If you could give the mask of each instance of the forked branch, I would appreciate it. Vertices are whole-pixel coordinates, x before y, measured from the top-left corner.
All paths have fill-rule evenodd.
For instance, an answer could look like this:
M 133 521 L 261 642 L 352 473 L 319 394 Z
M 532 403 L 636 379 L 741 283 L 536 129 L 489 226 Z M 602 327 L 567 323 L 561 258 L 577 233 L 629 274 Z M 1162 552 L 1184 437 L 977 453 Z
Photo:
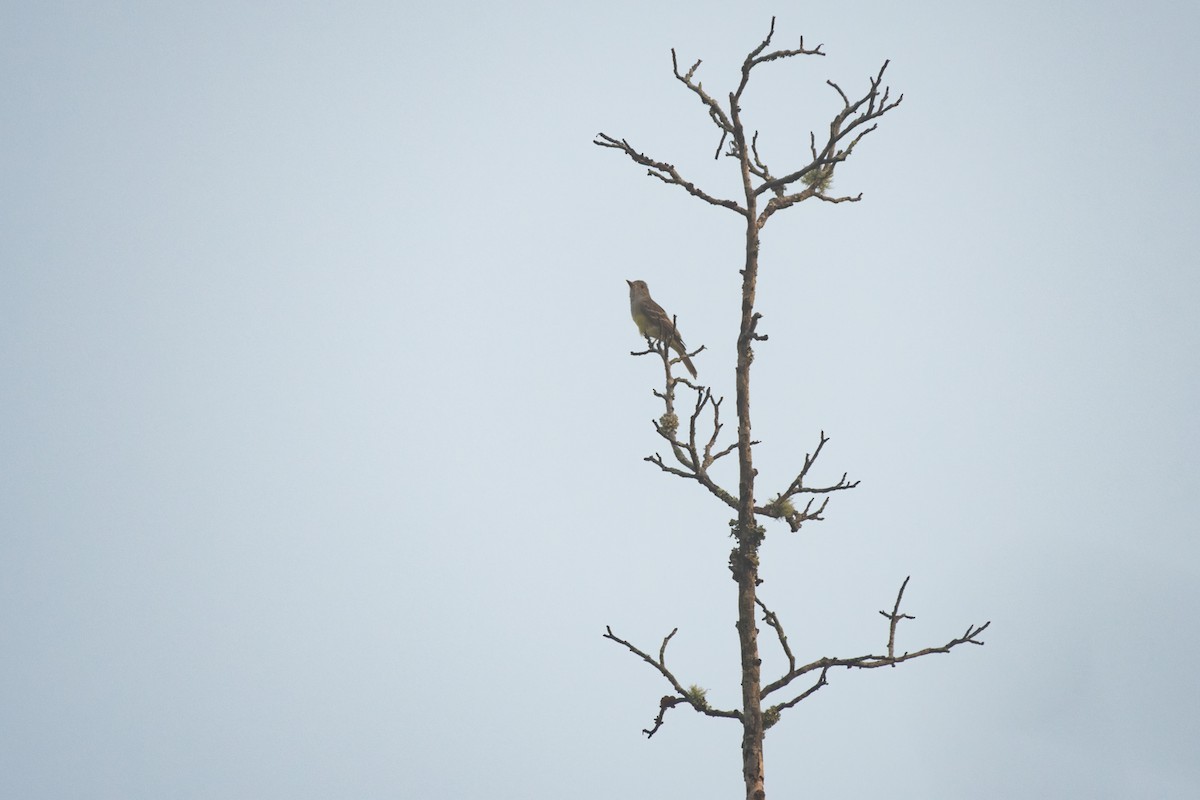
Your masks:
M 970 625 L 964 634 L 943 644 L 897 655 L 895 649 L 897 626 L 901 620 L 912 620 L 916 617 L 900 611 L 902 599 L 910 577 L 906 577 L 897 594 L 892 610 L 878 612 L 889 620 L 886 654 L 882 655 L 871 654 L 847 658 L 835 657 L 824 657 L 801 666 L 797 665 L 781 623 L 777 615 L 769 610 L 761 601 L 757 601 L 764 614 L 764 621 L 775 631 L 788 662 L 788 667 L 782 676 L 762 689 L 763 697 L 787 687 L 791 682 L 808 673 L 819 672 L 818 680 L 804 691 L 787 701 L 771 707 L 775 714 L 798 703 L 828 683 L 827 676 L 830 669 L 837 667 L 852 669 L 871 669 L 887 666 L 894 666 L 914 659 L 933 654 L 946 653 L 963 644 L 972 644 L 981 646 L 985 643 L 977 637 L 990 626 L 990 621 L 977 625 Z
M 650 739 L 663 724 L 666 711 L 681 703 L 687 703 L 697 712 L 713 717 L 741 719 L 741 713 L 737 711 L 712 708 L 707 701 L 704 690 L 694 685 L 685 689 L 665 664 L 666 647 L 678 631 L 678 627 L 674 629 L 663 640 L 656 659 L 629 642 L 616 636 L 610 627 L 606 625 L 606 632 L 603 637 L 621 644 L 655 669 L 670 683 L 676 694 L 661 697 L 659 711 L 652 727 L 643 731 Z
M 709 387 L 699 386 L 684 378 L 672 376 L 672 366 L 679 360 L 671 357 L 670 347 L 665 344 L 672 336 L 667 336 L 657 342 L 647 339 L 647 350 L 630 353 L 635 356 L 658 354 L 662 360 L 664 373 L 664 389 L 653 393 L 664 402 L 664 414 L 653 422 L 656 433 L 669 444 L 677 466 L 669 465 L 659 452 L 643 459 L 674 476 L 696 481 L 729 507 L 736 508 L 737 500 L 730 492 L 718 484 L 709 473 L 709 469 L 716 461 L 734 452 L 736 443 L 717 449 L 717 441 L 723 426 L 720 417 L 720 409 L 723 399 L 714 397 Z M 695 393 L 695 400 L 687 422 L 687 439 L 679 439 L 680 421 L 675 408 L 675 395 L 680 384 Z M 706 424 L 711 428 L 707 437 L 700 430 Z M 704 350 L 703 346 L 688 355 L 692 357 Z M 711 420 L 707 423 L 703 422 L 706 416 Z
M 784 520 L 793 532 L 798 531 L 804 522 L 823 520 L 823 513 L 830 499 L 826 496 L 819 506 L 814 509 L 815 498 L 809 499 L 802 511 L 797 509 L 793 498 L 801 494 L 827 495 L 834 492 L 855 488 L 859 485 L 859 481 L 848 481 L 846 472 L 835 484 L 814 487 L 806 484 L 805 480 L 829 438 L 821 431 L 818 445 L 810 455 L 806 453 L 803 466 L 796 477 L 787 488 L 764 506 L 755 508 L 756 513 L 770 517 Z

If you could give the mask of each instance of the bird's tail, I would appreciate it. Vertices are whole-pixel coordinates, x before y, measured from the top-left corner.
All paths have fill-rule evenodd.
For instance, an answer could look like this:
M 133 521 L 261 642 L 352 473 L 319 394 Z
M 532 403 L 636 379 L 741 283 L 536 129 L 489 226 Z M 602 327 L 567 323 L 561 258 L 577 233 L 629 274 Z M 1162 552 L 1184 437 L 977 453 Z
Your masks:
M 677 336 L 675 340 L 672 344 L 672 348 L 676 351 L 684 365 L 694 379 L 698 377 L 697 370 L 689 357 L 680 339 Z

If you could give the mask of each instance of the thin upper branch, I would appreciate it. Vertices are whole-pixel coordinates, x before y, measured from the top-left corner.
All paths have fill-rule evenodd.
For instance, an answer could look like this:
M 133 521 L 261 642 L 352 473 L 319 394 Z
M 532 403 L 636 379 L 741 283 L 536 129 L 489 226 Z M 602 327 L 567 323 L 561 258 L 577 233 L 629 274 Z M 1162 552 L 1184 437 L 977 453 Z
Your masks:
M 804 47 L 803 37 L 800 37 L 799 48 L 778 50 L 763 54 L 763 52 L 770 44 L 775 32 L 775 18 L 772 17 L 769 32 L 762 42 L 748 54 L 743 63 L 741 70 L 741 80 L 737 89 L 733 94 L 734 99 L 740 99 L 749 81 L 751 71 L 757 65 L 785 58 L 803 55 L 826 55 L 820 49 L 824 46 L 820 43 L 814 49 L 808 49 Z
M 889 62 L 885 61 L 864 95 L 853 101 L 837 83 L 826 81 L 842 99 L 843 107 L 830 123 L 828 138 L 819 151 L 813 140 L 811 161 L 806 165 L 781 177 L 775 177 L 758 152 L 757 131 L 749 140 L 751 153 L 747 152 L 747 137 L 740 114 L 740 103 L 754 67 L 774 61 L 804 55 L 825 56 L 821 46 L 806 48 L 802 36 L 797 48 L 768 50 L 775 32 L 775 21 L 773 17 L 768 34 L 743 60 L 738 87 L 728 95 L 728 108 L 706 91 L 695 77 L 702 61 L 697 59 L 686 71 L 681 71 L 676 50 L 671 50 L 673 76 L 698 97 L 721 134 L 714 156 L 719 157 L 726 141 L 730 141 L 728 154 L 742 161 L 746 173 L 762 182 L 754 189 L 747 183 L 748 201 L 746 205 L 710 194 L 682 176 L 673 165 L 652 158 L 636 150 L 625 140 L 600 133 L 594 141 L 595 145 L 621 150 L 636 163 L 648 168 L 648 174 L 668 184 L 677 185 L 709 204 L 727 208 L 745 216 L 750 216 L 751 195 L 758 196 L 768 191 L 775 194 L 753 221 L 759 229 L 777 212 L 812 198 L 831 203 L 858 202 L 863 195 L 832 196 L 825 191 L 836 165 L 846 160 L 864 136 L 877 128 L 872 122 L 900 104 L 903 94 L 892 102 L 889 89 L 881 83 Z M 790 185 L 801 180 L 807 186 L 793 192 Z
M 702 62 L 698 60 L 684 73 L 680 72 L 676 51 L 671 49 L 673 71 L 676 78 L 700 98 L 708 111 L 711 120 L 722 132 L 714 157 L 719 157 L 727 137 L 732 136 L 735 143 L 739 141 L 740 124 L 736 120 L 736 106 L 748 82 L 751 70 L 757 65 L 780 59 L 801 55 L 826 55 L 821 50 L 822 44 L 813 49 L 806 49 L 801 36 L 798 49 L 775 50 L 764 55 L 763 51 L 769 46 L 775 31 L 775 19 L 773 16 L 768 35 L 755 49 L 748 54 L 742 66 L 740 83 L 736 91 L 730 94 L 731 102 L 730 113 L 719 102 L 704 90 L 701 83 L 693 79 Z M 734 144 L 730 155 L 738 156 L 738 146 Z
M 648 174 L 668 184 L 677 185 L 683 188 L 689 193 L 713 205 L 728 208 L 746 217 L 747 211 L 733 200 L 718 198 L 709 194 L 684 178 L 673 165 L 653 159 L 637 151 L 624 138 L 620 140 L 600 132 L 594 142 L 598 146 L 621 150 L 635 162 L 648 168 Z
M 696 94 L 708 110 L 711 119 L 715 125 L 725 133 L 732 133 L 733 125 L 725 111 L 717 100 L 713 98 L 703 89 L 702 84 L 692 79 L 703 61 L 697 60 L 686 73 L 680 74 L 675 48 L 671 49 L 673 71 L 676 79 L 683 83 L 689 90 Z
M 901 104 L 903 95 L 891 101 L 890 88 L 883 85 L 883 77 L 890 61 L 885 61 L 876 76 L 869 79 L 869 88 L 863 96 L 853 102 L 840 86 L 832 81 L 826 82 L 838 93 L 844 107 L 830 122 L 828 135 L 821 149 L 817 149 L 814 135 L 811 147 L 812 158 L 809 163 L 797 170 L 777 178 L 768 178 L 754 190 L 757 196 L 769 191 L 777 194 L 766 205 L 756 222 L 760 229 L 774 213 L 813 197 L 832 203 L 855 202 L 861 199 L 861 195 L 833 197 L 826 194 L 821 186 L 827 185 L 836 165 L 848 159 L 859 142 L 868 134 L 878 129 L 874 121 Z M 797 192 L 789 192 L 786 187 L 797 181 L 805 182 L 806 188 Z
M 860 482 L 847 483 L 847 474 L 843 473 L 842 477 L 835 485 L 817 488 L 805 486 L 804 481 L 809 471 L 819 456 L 824 446 L 830 439 L 821 430 L 818 445 L 811 455 L 806 453 L 803 466 L 800 472 L 785 492 L 785 496 L 791 496 L 795 494 L 804 492 L 813 493 L 825 493 L 843 489 L 856 487 Z

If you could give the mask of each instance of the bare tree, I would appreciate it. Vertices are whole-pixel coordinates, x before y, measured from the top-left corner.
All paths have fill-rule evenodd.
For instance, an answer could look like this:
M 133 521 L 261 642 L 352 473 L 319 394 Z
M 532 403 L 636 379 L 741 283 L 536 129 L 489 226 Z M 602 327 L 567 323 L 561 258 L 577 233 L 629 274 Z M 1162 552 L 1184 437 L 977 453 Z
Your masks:
M 750 407 L 750 375 L 754 344 L 769 338 L 757 331 L 761 315 L 755 311 L 760 231 L 776 213 L 813 198 L 830 203 L 858 202 L 862 195 L 831 195 L 832 174 L 877 127 L 878 119 L 899 106 L 904 96 L 893 97 L 882 81 L 889 62 L 885 61 L 862 95 L 853 100 L 837 83 L 826 81 L 843 103 L 820 139 L 810 132 L 810 160 L 797 168 L 774 173 L 760 154 L 757 131 L 750 132 L 743 119 L 742 98 L 756 67 L 801 56 L 825 56 L 821 45 L 807 49 L 802 37 L 797 48 L 769 50 L 776 29 L 773 17 L 769 33 L 743 60 L 738 84 L 724 103 L 708 93 L 696 78 L 700 60 L 683 72 L 672 49 L 673 76 L 698 98 L 720 135 L 715 155 L 733 158 L 741 173 L 742 196 L 736 200 L 715 196 L 686 178 L 673 164 L 645 155 L 624 139 L 600 133 L 593 143 L 622 152 L 650 175 L 707 203 L 739 214 L 745 226 L 745 251 L 736 368 L 737 441 L 720 447 L 722 401 L 709 388 L 671 374 L 674 361 L 666 343 L 647 340 L 648 348 L 632 355 L 660 355 L 664 369 L 664 391 L 655 393 L 664 403 L 665 411 L 654 427 L 671 451 L 669 458 L 657 453 L 644 459 L 670 474 L 696 482 L 738 513 L 731 525 L 736 544 L 729 557 L 729 567 L 737 584 L 738 629 L 742 672 L 742 708 L 728 711 L 711 707 L 701 687 L 684 685 L 666 665 L 665 652 L 677 628 L 663 639 L 656 658 L 607 628 L 605 635 L 651 665 L 671 685 L 672 693 L 662 697 L 654 724 L 643 732 L 650 738 L 662 727 L 667 710 L 683 703 L 705 715 L 739 720 L 743 728 L 742 753 L 746 798 L 764 799 L 763 735 L 785 712 L 826 685 L 832 668 L 867 669 L 890 666 L 935 653 L 947 653 L 961 644 L 984 644 L 978 637 L 991 624 L 969 625 L 963 634 L 941 645 L 897 653 L 896 636 L 899 621 L 914 618 L 900 610 L 908 578 L 903 581 L 890 611 L 879 611 L 888 622 L 885 651 L 849 657 L 824 657 L 800 664 L 792 650 L 779 616 L 758 597 L 759 549 L 766 532 L 758 517 L 782 520 L 795 533 L 805 522 L 821 520 L 833 494 L 858 486 L 844 474 L 837 481 L 822 485 L 810 483 L 810 473 L 829 439 L 822 431 L 812 454 L 806 454 L 795 478 L 764 504 L 756 504 Z M 756 611 L 775 633 L 788 665 L 785 672 L 763 686 Z M 736 494 L 719 485 L 709 473 L 714 463 L 736 451 L 739 477 Z M 695 395 L 682 432 L 676 410 L 676 390 L 681 387 Z

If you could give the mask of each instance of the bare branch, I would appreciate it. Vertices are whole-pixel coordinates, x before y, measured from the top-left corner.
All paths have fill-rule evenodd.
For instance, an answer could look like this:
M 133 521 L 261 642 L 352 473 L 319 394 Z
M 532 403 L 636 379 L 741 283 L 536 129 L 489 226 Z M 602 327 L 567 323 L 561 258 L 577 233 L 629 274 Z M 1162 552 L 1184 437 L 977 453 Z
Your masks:
M 906 576 L 898 593 L 896 599 L 892 612 L 889 614 L 881 610 L 879 613 L 889 619 L 889 633 L 887 647 L 887 653 L 889 658 L 894 658 L 895 635 L 898 624 L 901 619 L 915 620 L 915 617 L 905 614 L 900 614 L 899 609 L 903 595 L 911 576 Z
M 681 176 L 673 165 L 655 160 L 637 151 L 624 139 L 619 140 L 604 133 L 599 133 L 593 143 L 599 146 L 621 150 L 637 164 L 648 167 L 648 174 L 668 184 L 677 185 L 683 188 L 689 193 L 713 205 L 724 207 L 746 216 L 746 210 L 732 200 L 717 198 L 709 194 Z
M 805 485 L 805 479 L 829 439 L 821 430 L 818 446 L 813 453 L 805 455 L 804 464 L 800 472 L 785 491 L 774 498 L 764 506 L 755 506 L 755 513 L 786 521 L 793 532 L 798 531 L 804 522 L 823 520 L 822 515 L 828 504 L 828 497 L 813 511 L 814 500 L 810 498 L 803 511 L 797 511 L 791 499 L 799 494 L 828 494 L 857 487 L 861 481 L 849 482 L 845 472 L 837 483 L 828 486 L 814 487 Z
M 822 670 L 822 678 L 827 670 L 834 667 L 845 667 L 849 669 L 872 669 L 888 666 L 894 666 L 918 658 L 933 654 L 944 654 L 963 644 L 972 644 L 981 646 L 985 643 L 977 637 L 990 626 L 990 620 L 981 625 L 970 625 L 962 636 L 950 640 L 943 645 L 924 648 L 914 652 L 906 652 L 900 655 L 895 655 L 895 637 L 896 627 L 901 619 L 915 619 L 910 615 L 900 613 L 900 606 L 903 594 L 909 579 L 906 578 L 899 591 L 891 613 L 880 611 L 882 615 L 889 619 L 889 633 L 886 655 L 871 654 L 848 658 L 829 657 L 821 658 L 800 667 L 792 667 L 777 680 L 762 688 L 762 697 L 785 687 L 798 677 L 817 670 Z
M 790 648 L 786 635 L 783 630 L 782 625 L 776 614 L 768 609 L 762 600 L 756 596 L 754 600 L 764 613 L 764 622 L 774 629 L 776 633 L 789 664 L 789 672 L 795 670 L 795 658 L 793 653 Z
M 778 178 L 767 179 L 753 191 L 757 196 L 770 190 L 777 196 L 769 201 L 756 222 L 760 229 L 774 213 L 811 197 L 816 197 L 826 202 L 856 202 L 861 199 L 861 194 L 832 197 L 824 193 L 822 185 L 827 184 L 836 165 L 847 160 L 863 137 L 877 129 L 877 125 L 871 123 L 898 106 L 903 99 L 903 94 L 894 101 L 890 100 L 890 88 L 882 86 L 884 72 L 890 62 L 885 61 L 877 75 L 869 79 L 869 90 L 860 98 L 852 102 L 845 91 L 833 81 L 826 81 L 842 99 L 843 107 L 830 123 L 828 136 L 821 150 L 817 150 L 814 136 L 811 144 L 812 160 L 800 169 Z M 796 181 L 803 181 L 809 186 L 800 192 L 788 193 L 785 187 Z
M 737 445 L 736 442 L 732 442 L 732 443 L 720 451 L 712 455 L 711 459 L 708 459 L 709 463 L 715 462 L 716 460 L 728 455 L 735 450 Z
M 822 201 L 830 203 L 857 202 L 861 201 L 863 194 L 860 192 L 859 194 L 852 196 L 830 197 L 820 193 L 813 195 Z
M 746 62 L 752 67 L 775 60 L 801 55 L 815 55 L 824 56 L 825 52 L 820 51 L 824 44 L 819 44 L 813 49 L 805 49 L 803 36 L 800 37 L 798 49 L 782 50 L 774 51 L 765 55 L 759 55 L 769 43 L 774 33 L 775 20 L 773 16 L 771 23 L 769 34 L 763 42 L 748 57 Z
M 804 480 L 812 466 L 816 461 L 829 438 L 821 431 L 819 437 L 819 443 L 812 455 L 806 454 L 802 469 L 784 494 L 790 496 L 800 492 L 817 493 L 826 493 L 839 490 L 853 488 L 859 485 L 859 480 L 848 484 L 846 472 L 836 485 L 820 488 L 813 488 L 804 486 Z
M 695 479 L 694 473 L 681 470 L 666 464 L 663 460 L 660 454 L 656 453 L 654 455 L 645 457 L 643 460 L 653 464 L 657 466 L 665 472 L 686 479 Z
M 747 163 L 749 170 L 755 175 L 765 181 L 770 182 L 773 178 L 768 167 L 760 156 L 757 145 L 758 133 L 756 130 L 751 139 L 751 152 L 752 160 Z M 784 193 L 781 187 L 776 190 L 776 195 L 782 197 Z
M 796 705 L 813 694 L 821 688 L 828 685 L 827 676 L 830 667 L 823 667 L 817 681 L 802 693 L 790 700 L 772 707 L 777 716 L 780 712 Z
M 659 419 L 651 421 L 656 431 L 669 445 L 676 461 L 682 468 L 667 464 L 659 452 L 643 459 L 674 476 L 698 482 L 730 508 L 736 508 L 737 500 L 731 493 L 716 483 L 707 471 L 713 462 L 732 451 L 736 443 L 714 454 L 713 450 L 722 427 L 720 416 L 721 400 L 714 398 L 710 388 L 697 385 L 686 379 L 674 377 L 670 368 L 680 360 L 672 357 L 668 342 L 674 338 L 672 330 L 657 342 L 647 339 L 647 349 L 630 353 L 635 356 L 657 354 L 662 359 L 664 374 L 664 389 L 653 393 L 664 402 L 665 412 Z M 675 411 L 675 391 L 680 384 L 696 393 L 696 399 L 689 418 L 687 441 L 678 439 L 679 418 Z M 700 419 L 706 408 L 712 411 L 712 431 L 707 441 L 701 444 Z M 704 350 L 703 346 L 688 355 L 693 357 Z
M 704 447 L 702 464 L 705 469 L 718 459 L 732 451 L 737 443 L 732 443 L 728 446 L 714 455 L 712 449 L 715 445 L 719 434 L 723 427 L 719 416 L 720 406 L 724 398 L 714 399 L 710 390 L 706 390 L 705 401 L 713 406 L 713 425 L 711 435 Z
M 650 665 L 668 681 L 676 692 L 674 696 L 665 696 L 661 699 L 659 713 L 652 728 L 643 730 L 647 737 L 652 737 L 662 725 L 666 710 L 686 701 L 695 710 L 708 716 L 741 719 L 741 712 L 711 708 L 702 696 L 698 696 L 697 692 L 686 690 L 665 665 L 665 654 L 668 643 L 678 631 L 676 627 L 662 640 L 657 661 L 633 644 L 616 636 L 610 626 L 606 626 L 606 632 L 602 637 L 619 643 Z
M 825 83 L 835 89 L 842 99 L 845 107 L 850 107 L 850 102 L 846 94 L 839 85 L 831 80 L 827 80 Z
M 660 699 L 659 713 L 657 715 L 651 728 L 642 730 L 649 740 L 663 725 L 666 711 L 681 703 L 688 702 L 685 698 L 676 696 L 666 695 Z
M 721 136 L 713 157 L 718 159 L 726 141 L 732 136 L 731 151 L 727 154 L 739 158 L 740 146 L 740 125 L 737 121 L 735 105 L 740 98 L 749 79 L 750 71 L 757 65 L 784 58 L 800 55 L 824 55 L 819 44 L 815 49 L 806 49 L 801 36 L 799 49 L 777 50 L 766 54 L 762 54 L 773 38 L 776 20 L 772 19 L 769 33 L 761 43 L 748 54 L 743 64 L 741 81 L 736 91 L 730 94 L 731 108 L 729 112 L 714 98 L 704 90 L 701 83 L 693 79 L 702 62 L 698 59 L 684 74 L 680 72 L 676 50 L 671 50 L 673 72 L 676 78 L 697 95 L 708 111 L 711 120 L 721 131 Z
M 769 186 L 776 191 L 776 196 L 769 201 L 759 217 L 758 223 L 760 228 L 770 216 L 779 211 L 790 207 L 817 195 L 817 189 L 811 186 L 797 193 L 791 194 L 783 194 L 785 183 L 780 179 L 763 185 Z
M 802 55 L 826 55 L 820 49 L 824 46 L 820 44 L 812 49 L 806 49 L 801 36 L 798 49 L 777 50 L 763 55 L 763 51 L 769 46 L 775 31 L 775 19 L 773 16 L 768 34 L 760 44 L 748 54 L 741 68 L 742 77 L 737 89 L 732 95 L 735 101 L 740 98 L 749 80 L 751 71 L 755 66 L 777 60 Z
M 657 466 L 664 471 L 682 478 L 695 480 L 703 486 L 724 503 L 732 508 L 736 508 L 737 504 L 736 498 L 710 478 L 705 472 L 684 471 L 668 465 L 664 462 L 660 454 L 656 453 L 652 456 L 645 457 L 644 460 Z
M 822 430 L 819 435 L 819 442 L 817 447 L 811 455 L 806 453 L 802 470 L 792 484 L 790 488 L 795 489 L 802 487 L 804 479 L 815 462 L 828 439 Z
M 689 445 L 676 439 L 679 421 L 675 413 L 674 402 L 676 386 L 682 384 L 700 394 L 706 390 L 683 377 L 673 377 L 671 369 L 672 365 L 681 362 L 683 357 L 673 358 L 671 352 L 671 342 L 676 342 L 677 318 L 673 317 L 670 330 L 662 333 L 662 337 L 656 341 L 649 336 L 646 337 L 647 350 L 631 352 L 635 356 L 658 354 L 662 362 L 665 385 L 664 391 L 653 390 L 653 394 L 664 401 L 665 413 L 657 420 L 653 421 L 656 432 L 670 445 L 676 460 L 690 472 L 697 471 L 698 457 L 696 453 L 694 431 Z M 688 354 L 688 357 L 696 356 L 706 348 L 703 346 Z
M 685 74 L 680 74 L 675 50 L 673 47 L 671 51 L 673 71 L 676 79 L 683 83 L 688 89 L 697 95 L 706 107 L 713 122 L 722 132 L 722 143 L 725 135 L 733 132 L 732 124 L 725 111 L 717 101 L 705 92 L 700 83 L 693 81 L 693 77 L 702 62 L 698 59 Z M 718 144 L 718 154 L 721 148 Z
M 683 688 L 675 678 L 665 666 L 665 649 L 671 638 L 678 632 L 678 628 L 673 629 L 664 639 L 659 652 L 659 660 L 654 659 L 631 643 L 616 636 L 612 631 L 610 626 L 606 626 L 606 632 L 603 638 L 612 640 L 624 646 L 633 653 L 652 666 L 664 676 L 682 696 Z

